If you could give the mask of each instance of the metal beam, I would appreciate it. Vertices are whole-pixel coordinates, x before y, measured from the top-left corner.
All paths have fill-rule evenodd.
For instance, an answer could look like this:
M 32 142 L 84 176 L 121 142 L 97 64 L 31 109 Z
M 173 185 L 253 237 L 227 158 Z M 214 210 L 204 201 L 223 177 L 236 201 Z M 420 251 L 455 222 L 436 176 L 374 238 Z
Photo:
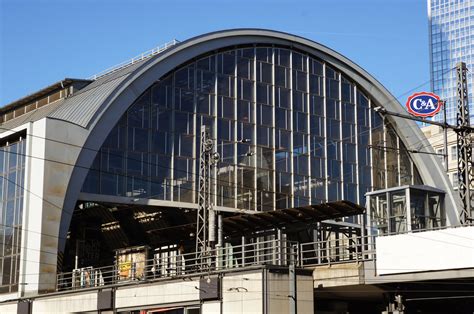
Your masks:
M 468 96 L 466 74 L 467 70 L 465 62 L 461 62 L 456 65 L 457 87 L 457 131 L 456 129 L 457 137 L 458 165 L 459 191 L 463 206 L 460 215 L 460 220 L 461 224 L 469 224 L 472 219 L 471 212 L 473 197 L 471 189 L 473 181 L 473 177 L 471 137 L 472 128 L 470 125 L 469 113 Z
M 391 111 L 389 111 L 382 107 L 375 107 L 374 110 L 382 114 L 398 117 L 428 124 L 436 125 L 441 127 L 455 130 L 455 131 L 459 129 L 459 126 L 451 125 L 446 123 L 429 120 L 413 116 L 407 114 L 403 114 Z M 474 127 L 468 126 L 467 127 L 465 127 L 474 132 Z

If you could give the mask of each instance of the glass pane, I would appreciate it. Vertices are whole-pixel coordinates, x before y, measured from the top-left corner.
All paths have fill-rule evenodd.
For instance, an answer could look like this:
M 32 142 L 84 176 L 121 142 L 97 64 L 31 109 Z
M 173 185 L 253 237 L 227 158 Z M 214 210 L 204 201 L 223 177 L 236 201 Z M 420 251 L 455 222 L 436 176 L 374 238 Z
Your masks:
M 400 184 L 421 183 L 421 179 L 397 135 L 389 126 L 385 127 L 381 116 L 370 108 L 372 100 L 336 69 L 313 57 L 288 49 L 249 46 L 225 51 L 199 58 L 180 67 L 158 81 L 133 102 L 106 139 L 94 167 L 99 171 L 90 171 L 83 189 L 92 193 L 155 195 L 159 198 L 195 202 L 196 182 L 199 152 L 199 133 L 202 125 L 207 126 L 221 157 L 219 173 L 226 181 L 216 191 L 219 204 L 234 207 L 267 209 L 340 199 L 358 201 L 365 206 L 365 192 Z M 6 164 L 10 170 L 6 177 L 15 178 L 17 160 L 10 155 L 4 163 L 0 154 L 0 173 Z M 4 182 L 4 194 L 11 199 L 18 197 L 15 189 Z M 250 179 L 250 188 L 243 183 L 243 168 Z M 299 187 L 290 186 L 297 181 Z

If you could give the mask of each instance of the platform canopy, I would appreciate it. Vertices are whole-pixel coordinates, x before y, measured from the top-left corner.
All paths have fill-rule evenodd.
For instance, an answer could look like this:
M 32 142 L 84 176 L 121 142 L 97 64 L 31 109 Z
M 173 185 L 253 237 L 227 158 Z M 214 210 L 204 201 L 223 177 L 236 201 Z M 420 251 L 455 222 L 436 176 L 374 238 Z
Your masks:
M 176 208 L 156 206 L 115 204 L 109 203 L 94 203 L 85 203 L 82 209 L 75 212 L 74 223 L 78 225 L 87 225 L 90 230 L 94 225 L 111 248 L 116 249 L 134 245 L 146 244 L 155 247 L 169 243 L 192 240 L 196 231 L 196 209 L 184 208 Z M 270 211 L 250 213 L 237 213 L 221 212 L 223 215 L 224 235 L 227 239 L 244 236 L 250 236 L 277 229 L 283 229 L 287 231 L 296 231 L 309 228 L 319 222 L 327 220 L 333 220 L 344 217 L 362 214 L 366 209 L 348 201 L 337 201 L 321 204 Z
M 305 228 L 314 223 L 332 219 L 336 219 L 349 216 L 358 215 L 364 213 L 365 208 L 348 201 L 335 201 L 321 204 L 292 208 L 283 209 L 272 211 L 259 212 L 254 214 L 245 214 L 228 217 L 223 220 L 224 226 L 224 232 L 226 236 L 234 236 L 239 234 L 244 235 L 250 234 L 254 232 L 267 230 L 277 228 L 294 230 L 295 229 Z

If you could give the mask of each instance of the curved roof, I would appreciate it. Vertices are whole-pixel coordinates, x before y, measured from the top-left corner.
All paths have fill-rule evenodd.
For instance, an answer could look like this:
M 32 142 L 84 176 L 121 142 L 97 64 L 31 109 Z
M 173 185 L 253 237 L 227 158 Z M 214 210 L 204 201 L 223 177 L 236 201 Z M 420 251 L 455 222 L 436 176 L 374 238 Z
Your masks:
M 63 104 L 49 114 L 48 117 L 65 121 L 76 124 L 83 127 L 87 127 L 93 117 L 110 94 L 116 89 L 119 84 L 125 80 L 130 72 L 121 76 L 106 80 L 96 81 L 92 83 L 90 87 L 86 87 L 84 91 L 80 91 L 72 97 L 66 99 Z
M 186 40 L 143 62 L 101 78 L 93 82 L 79 93 L 67 100 L 54 111 L 50 113 L 48 117 L 75 124 L 87 129 L 89 135 L 79 156 L 77 163 L 83 166 L 75 168 L 68 187 L 64 207 L 66 209 L 73 209 L 83 182 L 87 174 L 84 165 L 91 165 L 95 156 L 93 149 L 99 149 L 110 131 L 133 101 L 155 82 L 169 72 L 187 62 L 204 54 L 214 51 L 237 46 L 257 44 L 280 45 L 306 52 L 320 58 L 340 71 L 359 86 L 376 104 L 392 112 L 405 113 L 397 99 L 373 77 L 352 61 L 327 47 L 302 37 L 275 31 L 256 29 L 235 29 L 211 33 Z M 412 158 L 420 173 L 424 184 L 441 188 L 447 191 L 446 202 L 449 223 L 457 224 L 458 216 L 456 209 L 460 198 L 453 192 L 449 181 L 435 155 L 412 154 Z M 428 141 L 414 121 L 391 116 L 387 117 L 406 147 L 420 149 L 420 145 L 427 151 L 433 151 Z
M 108 96 L 112 94 L 117 85 L 125 79 L 134 71 L 148 61 L 159 54 L 177 44 L 179 42 L 174 40 L 172 45 L 166 46 L 162 48 L 156 53 L 149 57 L 134 62 L 105 74 L 101 75 L 94 80 L 71 79 L 67 78 L 59 82 L 53 84 L 41 90 L 5 106 L 0 110 L 4 112 L 25 104 L 33 98 L 45 95 L 55 88 L 64 86 L 64 84 L 69 84 L 73 81 L 78 82 L 82 82 L 87 85 L 66 98 L 62 98 L 57 101 L 26 113 L 0 124 L 1 126 L 0 133 L 10 130 L 29 122 L 34 122 L 46 117 L 66 121 L 80 126 L 86 128 L 94 115 L 98 110 L 101 104 L 105 101 Z
M 163 52 L 143 61 L 101 77 L 67 99 L 53 110 L 49 110 L 46 114 L 34 117 L 37 119 L 41 117 L 49 117 L 78 125 L 88 129 L 107 108 L 112 99 L 108 99 L 120 89 L 119 85 L 129 79 L 140 75 L 172 55 L 178 54 L 191 48 L 195 49 L 204 45 L 207 49 L 198 49 L 203 53 L 216 49 L 220 49 L 230 46 L 250 44 L 279 44 L 309 52 L 330 63 L 329 57 L 342 61 L 334 65 L 347 75 L 345 68 L 355 69 L 358 76 L 369 78 L 371 82 L 376 83 L 382 87 L 380 83 L 355 63 L 330 48 L 302 37 L 286 33 L 269 30 L 257 29 L 234 29 L 214 32 L 195 37 L 179 43 Z M 390 103 L 380 105 L 388 109 L 398 112 L 400 108 L 398 100 L 386 91 L 390 96 Z M 200 54 L 193 54 L 190 58 L 196 57 Z M 372 95 L 370 87 L 366 92 Z M 356 82 L 358 78 L 353 78 Z M 312 47 L 311 51 L 307 50 Z

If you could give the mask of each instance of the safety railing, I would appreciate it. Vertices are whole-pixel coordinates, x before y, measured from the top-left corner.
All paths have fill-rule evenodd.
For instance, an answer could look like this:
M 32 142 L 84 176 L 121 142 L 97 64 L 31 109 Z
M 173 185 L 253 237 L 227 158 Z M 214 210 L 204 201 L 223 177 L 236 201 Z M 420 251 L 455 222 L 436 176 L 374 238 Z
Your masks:
M 222 272 L 227 270 L 259 265 L 275 265 L 288 266 L 292 263 L 298 266 L 299 248 L 297 243 L 288 241 L 270 240 L 237 246 L 228 244 L 224 247 L 210 250 L 202 254 L 190 253 L 180 254 L 177 250 L 157 253 L 153 258 L 146 260 L 128 261 L 109 266 L 96 268 L 92 267 L 85 267 L 68 272 L 58 274 L 57 283 L 57 291 L 81 289 L 117 284 L 138 283 L 163 278 L 170 278 Z
M 327 265 L 341 263 L 375 260 L 375 236 L 352 236 L 354 237 L 332 238 L 326 240 L 300 244 L 299 254 L 300 253 L 299 261 L 301 266 L 308 266 Z
M 162 52 L 180 42 L 174 38 L 173 40 L 164 44 L 160 46 L 147 51 L 135 57 L 109 68 L 87 78 L 91 80 L 95 80 L 99 78 L 110 74 L 132 65 L 143 60 L 151 57 Z

